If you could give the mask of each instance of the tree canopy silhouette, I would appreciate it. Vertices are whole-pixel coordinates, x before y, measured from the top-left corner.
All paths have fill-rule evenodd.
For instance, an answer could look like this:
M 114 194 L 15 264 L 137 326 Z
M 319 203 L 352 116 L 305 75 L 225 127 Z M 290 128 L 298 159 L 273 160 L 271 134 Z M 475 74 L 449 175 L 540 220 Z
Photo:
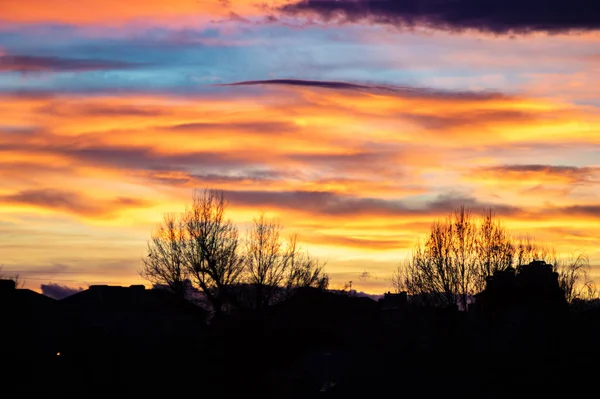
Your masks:
M 299 287 L 327 288 L 328 278 L 324 271 L 324 264 L 301 249 L 297 243 L 297 236 L 293 234 L 286 241 L 281 234 L 283 228 L 276 221 L 268 219 L 264 213 L 255 219 L 244 240 L 240 239 L 239 231 L 234 222 L 226 217 L 227 202 L 222 191 L 210 189 L 194 191 L 192 204 L 181 214 L 167 214 L 156 230 L 152 233 L 140 275 L 149 282 L 167 287 L 181 297 L 186 297 L 190 284 L 201 291 L 215 313 L 220 315 L 226 307 L 243 307 L 248 306 L 259 308 L 272 304 L 276 299 L 284 297 Z M 245 303 L 244 284 L 254 289 L 252 304 Z
M 193 282 L 201 289 L 212 305 L 216 313 L 220 313 L 227 302 L 236 301 L 230 290 L 231 286 L 240 283 L 244 266 L 243 261 L 243 256 L 240 252 L 239 232 L 232 220 L 225 217 L 227 205 L 223 192 L 209 189 L 194 192 L 192 205 L 187 209 L 184 218 L 189 244 L 185 253 L 187 258 L 188 270 Z
M 224 305 L 235 300 L 229 290 L 231 286 L 240 282 L 244 265 L 239 246 L 239 234 L 237 228 L 225 214 L 227 203 L 222 192 L 210 189 L 193 192 L 192 204 L 181 214 L 168 214 L 152 235 L 148 245 L 148 254 L 143 260 L 143 267 L 140 273 L 142 277 L 154 284 L 166 286 L 181 297 L 185 297 L 187 292 L 187 281 L 191 281 L 194 287 L 200 289 L 216 314 L 222 313 Z
M 248 232 L 246 240 L 245 259 L 245 263 L 248 282 L 253 285 L 255 292 L 255 301 L 254 305 L 258 308 L 268 305 L 276 294 L 276 289 L 283 284 L 286 271 L 288 267 L 291 254 L 288 248 L 285 247 L 284 241 L 281 236 L 282 226 L 274 221 L 267 219 L 263 212 L 259 217 L 253 220 L 253 224 Z
M 188 245 L 186 227 L 183 216 L 175 214 L 168 214 L 164 216 L 163 221 L 152 234 L 148 245 L 147 256 L 142 259 L 144 266 L 140 273 L 143 278 L 155 285 L 164 285 L 180 297 L 185 298 L 186 294 L 186 289 L 185 282 L 189 273 L 186 255 Z
M 411 258 L 397 268 L 392 276 L 392 284 L 397 292 L 405 291 L 412 296 L 428 304 L 445 306 L 456 305 L 466 309 L 470 298 L 485 288 L 486 281 L 498 271 L 514 268 L 536 261 L 544 261 L 550 264 L 559 275 L 559 283 L 568 301 L 587 296 L 595 295 L 595 288 L 593 282 L 589 277 L 589 260 L 584 254 L 568 259 L 559 257 L 554 249 L 538 244 L 529 236 L 514 238 L 491 209 L 487 209 L 477 219 L 473 218 L 471 210 L 462 206 L 449 215 L 446 219 L 434 221 L 425 241 L 419 241 L 413 251 Z
M 262 212 L 259 217 L 255 218 L 246 238 L 246 246 L 244 259 L 245 263 L 246 282 L 254 287 L 255 294 L 254 307 L 260 308 L 271 304 L 278 299 L 286 297 L 294 288 L 305 287 L 327 288 L 328 278 L 323 272 L 324 265 L 306 253 L 302 252 L 297 243 L 297 237 L 294 233 L 287 241 L 282 236 L 282 226 L 274 220 L 269 219 Z

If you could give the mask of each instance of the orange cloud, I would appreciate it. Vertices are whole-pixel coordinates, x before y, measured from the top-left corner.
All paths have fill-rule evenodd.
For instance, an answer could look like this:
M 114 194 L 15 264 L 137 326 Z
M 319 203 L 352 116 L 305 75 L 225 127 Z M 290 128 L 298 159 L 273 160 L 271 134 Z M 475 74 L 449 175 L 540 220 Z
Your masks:
M 160 0 L 130 0 L 125 2 L 118 0 L 81 0 L 75 4 L 69 0 L 55 0 L 51 2 L 43 0 L 30 0 L 26 2 L 19 0 L 4 0 L 2 6 L 2 19 L 14 22 L 56 22 L 82 24 L 111 24 L 129 21 L 158 20 L 162 21 L 169 20 L 187 18 L 190 22 L 204 16 L 227 16 L 232 10 L 245 15 L 252 12 L 257 13 L 256 2 L 248 0 L 238 0 L 225 2 L 221 0 L 174 0 L 167 2 Z M 268 2 L 276 4 L 277 0 Z
M 16 192 L 10 195 L 0 196 L 0 202 L 6 207 L 40 208 L 90 217 L 99 218 L 104 218 L 130 207 L 142 207 L 147 206 L 146 200 L 124 197 L 117 197 L 113 199 L 105 200 L 98 198 L 90 198 L 86 197 L 80 193 L 72 191 L 65 191 L 54 189 L 31 189 Z
M 568 184 L 583 183 L 600 183 L 600 166 L 596 167 L 582 167 L 553 165 L 525 164 L 518 164 L 514 165 L 505 165 L 484 167 L 474 171 L 474 177 L 478 178 L 508 181 L 513 184 L 521 182 L 548 183 Z
M 560 242 L 560 249 L 581 248 L 595 256 L 599 242 L 598 164 L 583 151 L 600 145 L 597 136 L 585 133 L 600 129 L 600 118 L 587 107 L 534 98 L 496 94 L 443 92 L 406 88 L 336 87 L 306 82 L 301 85 L 281 82 L 249 87 L 229 87 L 217 95 L 180 96 L 155 94 L 102 95 L 25 93 L 3 94 L 0 98 L 0 214 L 8 224 L 12 239 L 6 248 L 8 271 L 18 264 L 41 265 L 48 261 L 67 265 L 78 285 L 97 280 L 96 272 L 77 268 L 79 262 L 111 263 L 125 269 L 112 268 L 104 279 L 129 283 L 139 281 L 136 273 L 149 233 L 165 212 L 180 212 L 189 201 L 192 188 L 210 186 L 225 190 L 231 204 L 231 217 L 242 226 L 262 209 L 281 219 L 289 231 L 297 231 L 308 249 L 328 259 L 332 273 L 346 279 L 359 271 L 344 269 L 349 262 L 367 258 L 388 266 L 404 259 L 435 218 L 440 218 L 462 203 L 477 209 L 492 205 L 515 232 L 531 232 L 547 241 Z M 27 229 L 58 244 L 43 251 L 29 250 L 38 244 L 27 239 Z M 74 239 L 78 244 L 73 248 L 61 243 L 61 231 L 85 232 L 86 240 Z M 564 164 L 565 148 L 573 148 L 572 164 Z M 376 284 L 382 287 L 384 279 L 382 271 Z M 527 153 L 527 164 L 522 164 L 522 153 Z

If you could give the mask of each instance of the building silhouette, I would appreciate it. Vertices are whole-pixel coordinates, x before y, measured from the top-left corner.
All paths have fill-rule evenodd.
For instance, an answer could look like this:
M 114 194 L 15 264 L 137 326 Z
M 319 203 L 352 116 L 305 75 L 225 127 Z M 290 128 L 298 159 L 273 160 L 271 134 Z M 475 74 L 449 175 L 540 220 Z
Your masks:
M 485 290 L 476 295 L 475 305 L 473 309 L 486 312 L 498 312 L 504 310 L 517 308 L 524 309 L 533 309 L 537 312 L 544 311 L 558 311 L 566 309 L 567 303 L 563 291 L 560 287 L 558 279 L 558 273 L 553 270 L 553 266 L 542 261 L 534 261 L 528 264 L 520 266 L 516 269 L 510 267 L 504 270 L 496 271 L 493 276 L 487 278 Z

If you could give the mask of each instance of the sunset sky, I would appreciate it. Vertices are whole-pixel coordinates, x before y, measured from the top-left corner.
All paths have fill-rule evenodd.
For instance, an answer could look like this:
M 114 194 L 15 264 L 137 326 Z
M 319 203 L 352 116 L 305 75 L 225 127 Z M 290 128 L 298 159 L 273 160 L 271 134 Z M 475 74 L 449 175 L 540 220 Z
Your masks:
M 600 6 L 588 1 L 372 0 L 281 1 L 229 0 L 2 0 L 0 7 L 0 261 L 5 273 L 19 273 L 31 290 L 50 282 L 85 289 L 89 284 L 142 284 L 138 273 L 150 234 L 165 212 L 180 212 L 190 202 L 193 189 L 208 186 L 226 191 L 231 216 L 243 232 L 260 210 L 280 219 L 287 232 L 297 232 L 304 247 L 327 262 L 333 289 L 352 279 L 354 288 L 377 294 L 389 289 L 392 270 L 409 255 L 414 243 L 427 232 L 431 223 L 463 203 L 476 211 L 491 205 L 515 234 L 529 233 L 563 253 L 586 252 L 590 257 L 596 281 L 600 281 Z

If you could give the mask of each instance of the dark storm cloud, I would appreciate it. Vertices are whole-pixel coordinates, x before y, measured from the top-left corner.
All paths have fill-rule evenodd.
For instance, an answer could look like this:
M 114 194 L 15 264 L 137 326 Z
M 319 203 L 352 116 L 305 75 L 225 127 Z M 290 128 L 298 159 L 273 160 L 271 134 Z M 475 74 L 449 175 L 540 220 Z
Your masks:
M 441 194 L 434 200 L 428 203 L 427 208 L 430 210 L 440 214 L 447 214 L 456 210 L 462 206 L 471 209 L 475 212 L 478 212 L 484 209 L 491 208 L 496 212 L 504 216 L 525 216 L 524 211 L 517 207 L 501 204 L 490 204 L 482 203 L 474 197 L 450 194 Z
M 0 57 L 0 72 L 54 72 L 77 71 L 81 72 L 85 71 L 112 70 L 131 69 L 140 65 L 117 61 L 90 59 L 75 59 L 59 57 L 36 56 L 26 55 L 4 55 Z
M 297 160 L 310 163 L 315 163 L 327 165 L 333 164 L 345 166 L 364 163 L 372 163 L 381 161 L 386 154 L 375 152 L 356 152 L 358 153 L 340 154 L 295 154 L 291 155 L 291 158 Z
M 404 119 L 415 123 L 427 129 L 436 130 L 452 129 L 478 125 L 493 125 L 499 123 L 530 123 L 535 121 L 539 116 L 532 112 L 520 111 L 496 111 L 492 110 L 476 111 L 471 110 L 451 115 L 438 115 L 411 113 L 401 113 L 396 115 Z
M 229 175 L 221 174 L 192 174 L 191 177 L 206 182 L 216 182 L 220 183 L 227 182 L 234 183 L 238 182 L 251 181 L 255 182 L 278 181 L 288 179 L 299 178 L 295 172 L 288 171 L 260 170 L 256 171 L 248 170 L 242 173 Z
M 519 208 L 501 205 L 485 204 L 472 197 L 467 197 L 456 195 L 441 195 L 419 208 L 413 207 L 400 200 L 389 199 L 367 198 L 322 191 L 226 191 L 225 195 L 233 203 L 246 206 L 257 207 L 271 207 L 304 211 L 315 214 L 334 216 L 378 215 L 383 216 L 410 216 L 431 215 L 436 216 L 445 215 L 463 205 L 472 208 L 477 211 L 484 208 L 493 207 L 495 211 L 503 215 L 514 215 L 523 213 Z
M 401 201 L 390 201 L 372 198 L 361 198 L 320 191 L 227 191 L 226 196 L 233 203 L 256 207 L 275 207 L 287 209 L 296 209 L 312 213 L 342 216 L 347 215 L 382 213 L 391 214 L 401 214 L 408 211 Z
M 552 33 L 574 31 L 596 30 L 600 28 L 600 3 L 596 1 L 582 0 L 411 0 L 305 0 L 283 6 L 280 10 L 287 14 L 298 15 L 317 16 L 326 21 L 349 22 L 367 21 L 375 23 L 392 24 L 401 27 L 423 26 L 448 31 L 457 31 L 472 29 L 495 34 L 516 33 L 526 33 L 538 31 Z
M 0 197 L 0 203 L 27 205 L 43 208 L 64 211 L 75 214 L 85 216 L 101 217 L 109 215 L 124 208 L 146 206 L 147 202 L 139 199 L 120 197 L 110 200 L 99 200 L 88 198 L 75 192 L 50 188 L 45 189 L 39 189 L 23 190 L 11 195 L 5 195 Z
M 244 123 L 189 123 L 176 125 L 167 127 L 166 130 L 183 131 L 222 131 L 229 130 L 242 131 L 252 133 L 260 133 L 275 134 L 289 132 L 294 132 L 299 130 L 298 126 L 292 123 L 278 122 L 248 122 Z
M 493 168 L 494 170 L 512 172 L 542 172 L 551 174 L 568 175 L 586 175 L 600 170 L 600 168 L 556 165 L 532 164 L 517 164 L 515 165 L 505 165 Z
M 577 216 L 588 217 L 596 219 L 600 219 L 600 204 L 591 204 L 589 205 L 578 205 L 568 206 L 561 209 L 562 213 L 568 216 L 573 216 L 573 215 Z
M 478 172 L 490 173 L 499 177 L 506 174 L 520 174 L 524 180 L 529 176 L 554 176 L 563 178 L 572 183 L 599 181 L 594 179 L 595 176 L 600 176 L 600 168 L 596 167 L 583 167 L 559 165 L 529 164 L 511 164 L 509 165 L 502 165 L 486 167 L 478 169 Z
M 318 166 L 320 170 L 333 170 L 337 173 L 360 172 L 374 172 L 378 174 L 384 174 L 383 170 L 390 165 L 395 163 L 395 159 L 402 156 L 405 153 L 401 150 L 387 151 L 367 151 L 344 154 L 289 154 L 291 160 L 296 161 L 310 165 L 314 167 Z M 399 176 L 403 173 L 399 172 L 392 172 L 388 170 L 384 172 L 387 175 L 393 174 Z M 344 179 L 340 175 L 339 179 Z M 390 148 L 394 147 L 390 144 Z
M 259 181 L 272 180 L 285 177 L 283 173 L 262 168 L 258 168 L 261 163 L 247 158 L 253 154 L 227 154 L 212 152 L 193 151 L 184 153 L 165 153 L 159 152 L 149 147 L 127 147 L 96 145 L 80 146 L 68 143 L 53 145 L 44 145 L 14 142 L 10 143 L 0 143 L 0 151 L 23 151 L 33 155 L 43 155 L 50 154 L 65 157 L 72 160 L 74 165 L 91 165 L 143 173 L 150 179 L 169 184 L 183 184 L 193 181 L 201 181 L 212 182 L 221 181 L 225 182 L 254 180 Z M 176 176 L 165 176 L 169 172 L 182 172 Z M 34 173 L 36 163 L 28 168 Z M 55 136 L 42 136 L 46 140 Z M 294 173 L 286 173 L 287 177 Z M 46 170 L 38 168 L 37 171 Z
M 456 99 L 471 100 L 489 100 L 501 98 L 507 98 L 504 94 L 496 92 L 479 92 L 440 90 L 416 87 L 391 85 L 371 85 L 337 81 L 324 81 L 312 80 L 290 79 L 272 79 L 270 80 L 261 80 L 243 81 L 224 84 L 219 84 L 214 86 L 227 86 L 231 87 L 240 86 L 256 86 L 260 85 L 289 86 L 320 88 L 339 90 L 349 90 L 373 92 L 386 92 L 404 97 L 423 98 L 433 98 L 441 100 L 447 99 L 450 100 Z
M 72 109 L 66 110 L 62 110 L 57 107 L 50 106 L 39 109 L 43 112 L 46 111 L 58 116 L 70 116 L 68 115 L 99 117 L 119 117 L 123 116 L 138 117 L 155 117 L 165 115 L 170 111 L 161 109 L 157 107 L 146 107 L 148 108 L 133 106 L 100 106 L 96 105 L 92 106 L 88 105 L 80 106 L 75 105 Z
M 340 235 L 332 235 L 316 234 L 314 233 L 302 238 L 305 242 L 317 244 L 324 244 L 356 248 L 386 250 L 410 247 L 415 241 L 411 238 L 382 238 L 348 237 Z
M 563 206 L 559 207 L 548 205 L 542 205 L 529 209 L 503 204 L 484 203 L 473 197 L 450 193 L 441 195 L 434 199 L 424 203 L 420 206 L 411 206 L 404 201 L 391 199 L 365 198 L 331 192 L 303 191 L 225 191 L 226 198 L 234 205 L 264 208 L 286 209 L 305 212 L 314 215 L 337 217 L 379 216 L 400 217 L 425 217 L 433 220 L 446 217 L 451 213 L 464 206 L 476 216 L 486 209 L 491 209 L 501 217 L 518 218 L 522 220 L 545 220 L 551 215 L 589 218 L 600 219 L 600 204 Z M 384 247 L 392 242 L 374 242 L 373 245 Z M 345 245 L 340 240 L 336 245 Z M 350 241 L 346 240 L 345 244 L 350 245 Z M 357 240 L 353 245 L 359 245 Z
M 236 82 L 227 84 L 223 84 L 220 86 L 240 86 L 263 85 L 286 85 L 295 86 L 320 87 L 334 89 L 350 89 L 357 90 L 364 89 L 381 88 L 388 89 L 382 86 L 373 87 L 365 85 L 355 84 L 346 82 L 328 81 L 318 81 L 294 79 L 273 79 L 271 80 L 259 80 Z
M 231 158 L 225 155 L 212 152 L 192 152 L 180 154 L 165 154 L 157 152 L 149 148 L 133 148 L 93 146 L 83 147 L 65 147 L 45 148 L 47 152 L 59 154 L 91 164 L 135 170 L 188 170 L 195 167 L 215 167 L 219 168 L 228 167 L 247 166 L 245 162 Z
M 174 176 L 168 174 L 168 171 L 159 172 L 149 171 L 144 177 L 162 184 L 173 185 L 188 185 L 201 186 L 217 184 L 260 184 L 271 183 L 290 178 L 299 178 L 293 173 L 289 172 L 267 171 L 244 171 L 233 174 L 215 173 L 197 174 L 193 173 L 181 172 Z

